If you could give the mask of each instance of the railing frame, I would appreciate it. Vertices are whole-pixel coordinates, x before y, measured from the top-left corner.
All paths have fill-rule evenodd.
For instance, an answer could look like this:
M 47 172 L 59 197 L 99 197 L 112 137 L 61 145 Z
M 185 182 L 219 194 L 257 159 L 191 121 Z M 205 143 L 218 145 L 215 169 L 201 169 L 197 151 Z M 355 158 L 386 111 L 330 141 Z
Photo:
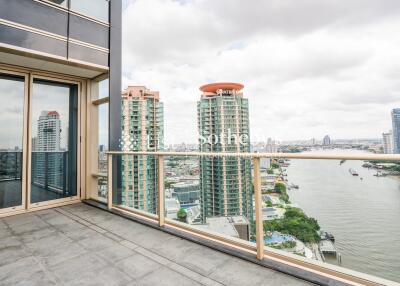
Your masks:
M 252 252 L 252 247 L 234 239 L 217 234 L 191 228 L 178 222 L 173 222 L 165 219 L 164 174 L 164 160 L 165 156 L 218 157 L 239 157 L 252 159 L 254 170 L 253 176 L 255 205 L 256 229 L 256 246 L 254 250 L 258 260 L 269 259 L 281 259 L 287 255 L 287 264 L 293 266 L 302 268 L 311 272 L 319 272 L 327 277 L 331 277 L 342 281 L 349 282 L 354 285 L 359 285 L 361 280 L 363 285 L 384 285 L 390 281 L 344 268 L 339 270 L 337 267 L 306 260 L 299 257 L 292 257 L 288 254 L 280 253 L 275 253 L 275 250 L 265 250 L 263 225 L 262 216 L 262 205 L 261 182 L 260 162 L 262 158 L 279 159 L 300 159 L 323 160 L 377 160 L 400 161 L 400 154 L 348 154 L 342 153 L 334 154 L 302 153 L 240 153 L 194 152 L 174 152 L 120 151 L 111 151 L 106 152 L 108 159 L 108 189 L 107 206 L 109 210 L 116 209 L 122 210 L 120 206 L 113 206 L 113 185 L 112 180 L 113 160 L 113 156 L 123 155 L 140 156 L 155 156 L 158 162 L 157 166 L 158 174 L 158 207 L 157 220 L 160 227 L 167 225 L 197 235 L 235 247 L 242 250 Z M 143 216 L 139 211 L 133 210 L 131 211 L 123 208 L 123 212 L 130 212 L 136 216 Z
M 260 157 L 253 157 L 254 175 L 254 182 L 253 180 L 254 188 L 255 207 L 256 223 L 256 235 L 257 255 L 258 260 L 262 260 L 264 256 L 264 235 L 262 215 L 262 203 L 261 186 Z

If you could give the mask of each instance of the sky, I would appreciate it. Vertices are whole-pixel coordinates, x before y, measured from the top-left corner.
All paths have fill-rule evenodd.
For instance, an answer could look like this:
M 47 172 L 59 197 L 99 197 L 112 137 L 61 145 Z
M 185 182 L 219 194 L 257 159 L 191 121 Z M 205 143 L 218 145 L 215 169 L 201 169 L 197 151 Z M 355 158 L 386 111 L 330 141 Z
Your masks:
M 244 96 L 249 99 L 250 113 L 250 134 L 253 142 L 271 137 L 280 140 L 320 138 L 327 134 L 334 138 L 378 138 L 391 128 L 390 110 L 400 105 L 400 0 L 265 0 L 261 1 L 221 0 L 125 0 L 123 14 L 123 87 L 130 85 L 144 85 L 152 90 L 158 90 L 165 105 L 165 140 L 167 144 L 184 142 L 189 143 L 198 141 L 196 102 L 200 99 L 199 87 L 204 84 L 221 81 L 238 82 L 244 84 Z

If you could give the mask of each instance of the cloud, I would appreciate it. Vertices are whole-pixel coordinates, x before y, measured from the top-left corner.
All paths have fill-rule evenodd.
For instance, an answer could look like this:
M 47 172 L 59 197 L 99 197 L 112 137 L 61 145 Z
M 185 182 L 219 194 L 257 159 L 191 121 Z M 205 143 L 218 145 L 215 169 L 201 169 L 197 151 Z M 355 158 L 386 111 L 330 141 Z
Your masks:
M 151 89 L 160 91 L 161 98 L 165 103 L 165 133 L 167 142 L 196 142 L 197 130 L 196 101 L 200 99 L 199 85 L 216 81 L 236 81 L 245 84 L 244 95 L 249 98 L 251 134 L 252 138 L 271 137 L 279 139 L 318 138 L 328 133 L 335 137 L 379 137 L 382 132 L 390 128 L 390 109 L 400 106 L 400 85 L 398 81 L 400 73 L 400 38 L 400 1 L 355 0 L 351 1 L 305 0 L 294 1 L 278 0 L 263 1 L 215 0 L 170 1 L 166 0 L 136 0 L 127 5 L 123 15 L 123 85 L 145 85 Z

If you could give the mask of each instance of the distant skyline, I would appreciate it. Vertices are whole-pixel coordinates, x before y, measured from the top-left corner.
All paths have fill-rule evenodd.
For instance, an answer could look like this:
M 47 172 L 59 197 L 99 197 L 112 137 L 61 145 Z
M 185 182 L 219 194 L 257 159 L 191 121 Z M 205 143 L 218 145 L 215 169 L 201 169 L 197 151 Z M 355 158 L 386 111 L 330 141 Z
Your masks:
M 124 2 L 123 21 L 123 88 L 129 85 L 145 85 L 159 91 L 161 98 L 165 103 L 165 143 L 197 143 L 196 101 L 200 94 L 199 87 L 210 82 L 227 81 L 239 82 L 245 85 L 244 94 L 249 100 L 251 141 L 261 137 L 288 140 L 315 138 L 319 139 L 328 134 L 333 138 L 379 138 L 383 132 L 391 128 L 390 110 L 400 106 L 400 45 L 400 2 L 392 0 L 360 0 L 348 1 L 308 0 L 290 1 L 286 0 L 256 1 L 249 6 L 238 0 L 180 0 L 137 0 Z

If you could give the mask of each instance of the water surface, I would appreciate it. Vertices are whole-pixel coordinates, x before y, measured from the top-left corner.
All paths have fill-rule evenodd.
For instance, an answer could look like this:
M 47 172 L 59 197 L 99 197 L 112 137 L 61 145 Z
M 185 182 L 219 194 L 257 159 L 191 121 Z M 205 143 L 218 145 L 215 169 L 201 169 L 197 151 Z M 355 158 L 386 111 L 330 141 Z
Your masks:
M 377 172 L 362 167 L 363 161 L 348 161 L 340 165 L 338 160 L 291 160 L 291 164 L 287 170 L 289 183 L 299 184 L 300 189 L 288 191 L 292 203 L 298 204 L 308 215 L 316 218 L 319 222 L 321 228 L 333 234 L 336 240 L 335 244 L 342 257 L 342 266 L 348 268 L 395 281 L 400 281 L 400 178 L 380 177 L 372 176 Z M 317 152 L 360 152 L 362 151 L 334 150 L 316 151 Z M 359 176 L 352 176 L 349 172 L 350 167 L 358 172 Z

